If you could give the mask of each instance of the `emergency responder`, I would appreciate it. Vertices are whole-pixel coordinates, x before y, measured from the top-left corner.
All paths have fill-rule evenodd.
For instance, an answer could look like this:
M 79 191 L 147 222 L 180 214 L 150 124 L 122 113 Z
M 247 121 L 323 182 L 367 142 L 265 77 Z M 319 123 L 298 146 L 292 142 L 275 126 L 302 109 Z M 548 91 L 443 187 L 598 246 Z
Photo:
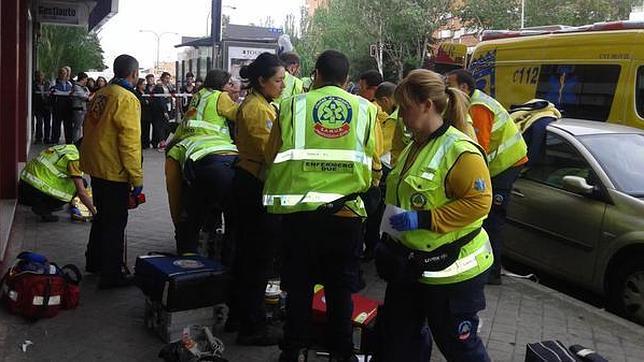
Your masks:
M 273 127 L 267 148 L 267 162 L 271 162 L 264 190 L 264 204 L 270 213 L 283 215 L 284 258 L 281 284 L 288 293 L 284 331 L 285 336 L 280 361 L 300 361 L 310 344 L 313 287 L 318 282 L 324 285 L 329 325 L 329 346 L 332 361 L 358 361 L 353 354 L 351 315 L 353 309 L 351 293 L 357 291 L 359 282 L 359 256 L 362 245 L 362 225 L 366 212 L 359 194 L 367 191 L 371 187 L 373 167 L 380 171 L 378 148 L 375 133 L 377 108 L 365 99 L 350 94 L 342 89 L 347 79 L 349 63 L 345 54 L 330 50 L 322 53 L 316 61 L 313 90 L 283 101 L 278 123 Z
M 269 217 L 262 203 L 262 192 L 266 169 L 264 152 L 273 123 L 276 119 L 276 109 L 269 103 L 279 97 L 284 87 L 285 70 L 277 55 L 262 52 L 251 64 L 240 69 L 240 75 L 249 93 L 240 106 L 235 127 L 235 139 L 239 152 L 239 157 L 233 182 L 233 190 L 238 225 L 236 235 L 237 249 L 234 274 L 240 280 L 236 283 L 239 289 L 235 292 L 238 302 L 234 303 L 237 308 L 235 313 L 239 318 L 239 331 L 237 343 L 244 345 L 276 345 L 281 338 L 281 331 L 267 324 L 264 303 L 265 290 L 277 247 L 276 242 L 279 224 Z M 227 320 L 227 328 L 235 325 Z
M 199 232 L 210 211 L 215 208 L 219 208 L 223 210 L 227 229 L 232 228 L 234 224 L 231 210 L 232 204 L 231 190 L 234 173 L 233 166 L 236 160 L 237 150 L 230 137 L 224 137 L 220 134 L 213 135 L 198 135 L 185 138 L 178 143 L 168 151 L 168 159 L 178 162 L 182 171 L 184 185 L 182 188 L 184 195 L 182 199 L 184 203 L 180 216 L 176 224 L 175 235 L 177 246 L 177 253 L 181 255 L 187 253 L 197 253 Z M 225 264 L 231 266 L 224 254 Z M 226 248 L 227 253 L 231 248 Z
M 300 58 L 295 52 L 285 52 L 278 55 L 283 64 L 287 73 L 284 80 L 285 87 L 279 98 L 274 102 L 279 108 L 279 102 L 291 96 L 303 93 L 303 81 L 298 77 L 300 69 Z
M 545 145 L 546 129 L 549 124 L 561 118 L 561 114 L 554 104 L 546 100 L 540 99 L 533 99 L 525 103 L 511 106 L 509 112 L 512 119 L 521 133 L 528 149 L 528 161 L 524 167 L 530 167 L 536 164 L 540 159 Z
M 400 155 L 404 149 L 412 140 L 412 135 L 408 128 L 405 125 L 398 108 L 396 115 L 397 119 L 391 146 L 391 166 L 392 168 L 396 166 L 398 159 Z
M 382 195 L 381 190 L 377 181 L 374 185 L 364 197 L 365 206 L 367 211 L 368 217 L 366 221 L 366 226 L 364 244 L 363 261 L 370 261 L 373 257 L 373 250 L 375 246 L 380 239 L 380 231 Z M 377 123 L 375 127 L 375 132 L 379 149 L 377 154 L 384 155 L 385 151 L 382 149 L 385 144 L 382 126 L 387 122 L 388 114 L 382 110 L 376 99 L 376 92 L 379 86 L 383 81 L 382 75 L 376 70 L 369 70 L 360 75 L 358 83 L 359 88 L 358 95 L 374 104 L 377 109 Z
M 223 90 L 231 80 L 231 74 L 225 71 L 217 69 L 208 72 L 204 85 L 193 97 L 183 122 L 177 129 L 168 149 L 171 150 L 175 144 L 187 137 L 197 135 L 208 135 L 219 136 L 225 142 L 232 143 L 228 122 L 234 122 L 237 116 L 238 105 L 230 99 L 229 94 Z M 171 217 L 175 226 L 178 222 L 182 204 L 181 200 L 182 170 L 177 160 L 169 156 L 166 160 L 165 166 L 166 184 Z
M 396 87 L 395 83 L 387 82 L 382 82 L 377 88 L 374 95 L 374 101 L 383 112 L 378 111 L 378 125 L 382 131 L 382 150 L 380 151 L 382 167 L 382 178 L 385 180 L 391 168 L 391 148 L 397 122 L 398 122 L 398 112 L 393 95 Z M 365 249 L 363 253 L 363 261 L 369 261 L 373 259 L 373 253 L 375 246 L 380 240 L 380 222 L 385 208 L 384 201 L 382 196 L 385 195 L 385 182 L 381 182 L 379 186 L 380 196 L 373 202 L 377 201 L 377 205 L 369 215 L 367 222 L 367 229 L 365 237 Z M 387 117 L 383 116 L 387 113 Z
M 124 250 L 124 232 L 127 225 L 129 197 L 138 197 L 143 187 L 143 178 L 140 129 L 140 103 L 134 92 L 134 85 L 138 79 L 138 60 L 126 54 L 118 56 L 114 61 L 113 68 L 115 77 L 108 85 L 97 92 L 91 102 L 85 119 L 83 131 L 84 136 L 80 152 L 80 165 L 82 170 L 90 175 L 93 195 L 97 211 L 92 223 L 86 255 L 86 268 L 87 272 L 100 272 L 99 288 L 111 288 L 131 285 L 132 279 L 129 275 L 124 274 L 122 269 Z
M 490 276 L 489 283 L 495 285 L 501 285 L 502 230 L 505 223 L 507 207 L 509 203 L 512 187 L 523 167 L 528 161 L 526 144 L 521 134 L 505 108 L 493 98 L 475 88 L 475 80 L 468 71 L 460 69 L 448 73 L 448 82 L 453 87 L 457 87 L 470 96 L 469 114 L 473 122 L 478 142 L 486 152 L 492 182 L 493 200 L 492 208 L 484 224 L 485 230 L 489 232 L 494 251 L 494 263 Z
M 398 109 L 393 95 L 396 87 L 395 83 L 387 82 L 382 82 L 378 87 L 375 93 L 375 101 L 388 116 L 382 121 L 381 126 L 383 137 L 383 148 L 382 152 L 383 164 L 386 168 L 391 168 L 391 153 L 392 143 L 395 131 L 398 115 Z
M 87 192 L 79 165 L 79 153 L 76 145 L 56 145 L 48 148 L 41 152 L 38 156 L 27 163 L 20 176 L 19 187 L 19 202 L 24 205 L 31 206 L 32 211 L 41 217 L 42 221 L 49 222 L 55 222 L 59 217 L 51 213 L 72 200 L 76 194 L 92 213 L 96 212 L 91 198 Z
M 485 308 L 484 288 L 488 270 L 493 262 L 492 248 L 482 224 L 490 208 L 491 200 L 490 178 L 483 151 L 474 141 L 450 124 L 464 122 L 467 110 L 467 96 L 455 88 L 446 88 L 442 76 L 429 70 L 414 70 L 400 83 L 395 93 L 405 124 L 413 132 L 413 143 L 404 150 L 399 162 L 388 176 L 386 203 L 401 209 L 388 219 L 397 234 L 386 238 L 376 249 L 376 264 L 379 275 L 387 281 L 382 323 L 385 332 L 378 353 L 378 361 L 429 361 L 431 353 L 431 341 L 424 327 L 426 322 L 435 342 L 448 361 L 490 361 L 484 346 L 477 334 L 478 322 L 477 312 Z
M 184 116 L 184 121 L 176 130 L 173 140 L 178 141 L 186 137 L 196 135 L 207 135 L 218 134 L 230 139 L 230 132 L 228 128 L 227 121 L 235 122 L 238 106 L 230 97 L 229 93 L 224 90 L 231 84 L 231 74 L 226 71 L 218 69 L 215 69 L 208 72 L 203 86 L 193 97 L 189 108 Z

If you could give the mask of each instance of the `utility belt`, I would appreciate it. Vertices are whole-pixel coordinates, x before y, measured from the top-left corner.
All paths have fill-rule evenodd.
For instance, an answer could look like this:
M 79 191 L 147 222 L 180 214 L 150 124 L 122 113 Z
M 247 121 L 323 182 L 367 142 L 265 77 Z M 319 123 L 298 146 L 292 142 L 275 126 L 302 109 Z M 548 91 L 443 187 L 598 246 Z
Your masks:
M 356 200 L 362 193 L 353 193 L 348 195 L 347 195 L 328 203 L 321 204 L 315 211 L 321 214 L 329 216 L 333 215 L 342 210 L 347 202 Z
M 347 202 L 354 201 L 359 197 L 363 200 L 367 214 L 372 215 L 377 208 L 381 197 L 380 191 L 378 187 L 370 187 L 366 192 L 356 193 L 352 193 L 337 199 L 331 202 L 325 203 L 319 206 L 316 210 L 316 212 L 326 215 L 333 215 L 342 210 Z
M 441 246 L 433 251 L 428 252 L 409 248 L 401 243 L 387 236 L 376 246 L 375 253 L 375 259 L 377 272 L 380 277 L 388 282 L 414 282 L 421 278 L 425 272 L 435 272 L 445 270 L 458 260 L 462 248 L 480 234 L 481 227 L 452 242 Z

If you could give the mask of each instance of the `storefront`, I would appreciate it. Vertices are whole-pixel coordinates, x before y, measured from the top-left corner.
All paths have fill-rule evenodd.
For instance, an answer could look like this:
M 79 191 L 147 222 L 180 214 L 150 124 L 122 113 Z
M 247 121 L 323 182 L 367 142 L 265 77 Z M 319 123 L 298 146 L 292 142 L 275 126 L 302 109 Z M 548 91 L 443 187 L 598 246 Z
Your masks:
M 282 33 L 282 29 L 229 24 L 223 28 L 221 44 L 215 48 L 214 66 L 212 57 L 214 40 L 210 37 L 196 38 L 183 38 L 181 44 L 174 46 L 178 48 L 183 47 L 187 48 L 178 56 L 177 67 L 178 82 L 183 82 L 186 72 L 192 72 L 195 76 L 205 78 L 206 72 L 213 68 L 218 68 L 227 70 L 236 78 L 241 67 L 249 63 L 263 52 L 276 53 L 278 47 L 277 40 Z
M 1 0 L 0 5 L 0 178 L 0 261 L 2 261 L 10 234 L 16 203 L 19 170 L 27 159 L 31 142 L 31 88 L 33 69 L 36 55 L 34 50 L 40 26 L 44 23 L 57 24 L 63 26 L 83 26 L 95 31 L 116 13 L 118 0 L 71 1 L 23 0 Z

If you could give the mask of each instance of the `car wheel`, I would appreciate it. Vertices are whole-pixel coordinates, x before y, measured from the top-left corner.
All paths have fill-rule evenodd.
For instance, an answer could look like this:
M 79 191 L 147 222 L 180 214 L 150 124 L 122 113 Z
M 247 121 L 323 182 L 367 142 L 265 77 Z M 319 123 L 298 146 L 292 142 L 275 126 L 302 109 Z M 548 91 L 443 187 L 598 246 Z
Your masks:
M 644 260 L 628 260 L 622 264 L 613 276 L 608 297 L 611 308 L 617 313 L 640 324 L 644 324 Z

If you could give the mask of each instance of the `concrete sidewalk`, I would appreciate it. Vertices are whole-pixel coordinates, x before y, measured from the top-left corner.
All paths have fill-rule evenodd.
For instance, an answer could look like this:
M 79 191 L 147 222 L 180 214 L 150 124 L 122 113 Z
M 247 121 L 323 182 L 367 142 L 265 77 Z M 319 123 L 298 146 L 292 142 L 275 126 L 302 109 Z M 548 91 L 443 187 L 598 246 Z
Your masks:
M 90 274 L 82 281 L 81 306 L 75 310 L 62 312 L 56 318 L 30 323 L 0 308 L 0 361 L 155 361 L 163 343 L 143 326 L 144 297 L 136 287 L 118 290 L 100 291 L 96 289 L 96 278 Z M 526 343 L 557 338 L 567 345 L 580 344 L 595 349 L 612 361 L 644 361 L 644 328 L 530 281 L 504 278 L 504 286 L 486 288 L 487 309 L 480 314 L 482 325 L 480 333 L 494 361 L 523 361 Z M 27 207 L 18 207 L 6 260 L 9 264 L 20 250 L 30 250 L 42 253 L 60 265 L 72 263 L 84 268 L 84 252 L 90 228 L 90 223 L 70 223 L 66 213 L 60 212 L 61 221 L 53 224 L 40 223 Z M 163 175 L 163 154 L 147 149 L 144 153 L 145 163 L 145 189 L 147 203 L 131 213 L 127 231 L 129 247 L 129 264 L 133 265 L 136 256 L 151 251 L 174 251 L 173 229 L 168 210 Z M 219 325 L 216 333 L 226 344 L 225 357 L 232 361 L 276 361 L 279 354 L 277 347 L 242 347 L 234 344 L 235 334 L 224 334 Z M 372 264 L 364 266 L 367 288 L 361 292 L 371 298 L 383 299 L 385 283 L 378 279 Z M 432 361 L 444 361 L 435 347 Z M 21 346 L 27 340 L 34 342 L 22 353 Z

